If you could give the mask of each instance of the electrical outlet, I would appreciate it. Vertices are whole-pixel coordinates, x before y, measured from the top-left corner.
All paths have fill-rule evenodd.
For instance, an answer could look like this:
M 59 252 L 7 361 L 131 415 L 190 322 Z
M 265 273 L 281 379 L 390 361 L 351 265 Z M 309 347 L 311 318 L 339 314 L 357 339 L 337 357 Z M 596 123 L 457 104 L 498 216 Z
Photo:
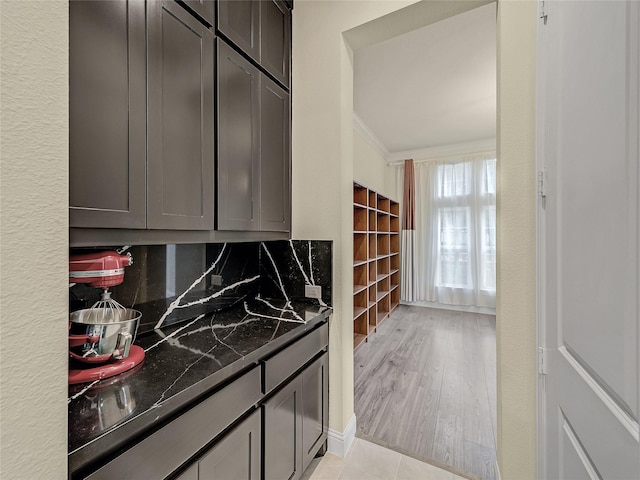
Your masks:
M 321 286 L 313 285 L 305 285 L 305 296 L 306 298 L 310 298 L 321 299 L 322 295 L 321 288 Z
M 210 279 L 211 281 L 211 285 L 214 286 L 221 286 L 223 282 L 223 279 L 221 275 L 211 275 Z

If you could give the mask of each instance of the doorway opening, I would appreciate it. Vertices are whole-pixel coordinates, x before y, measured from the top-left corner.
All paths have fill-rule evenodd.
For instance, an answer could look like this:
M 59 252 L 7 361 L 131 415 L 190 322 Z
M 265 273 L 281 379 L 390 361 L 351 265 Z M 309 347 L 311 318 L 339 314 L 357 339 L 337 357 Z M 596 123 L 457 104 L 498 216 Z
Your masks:
M 399 232 L 404 258 L 400 267 L 402 303 L 354 353 L 354 404 L 357 421 L 357 435 L 461 474 L 491 480 L 498 478 L 496 460 L 495 228 L 496 6 L 493 2 L 447 17 L 385 41 L 366 45 L 354 31 L 344 35 L 354 47 L 354 180 L 404 205 L 404 160 L 412 158 L 416 173 L 415 199 L 425 204 L 415 206 L 417 230 L 409 241 Z M 465 203 L 473 190 L 494 202 L 475 206 Z M 408 245 L 414 245 L 413 254 L 407 255 Z M 480 292 L 474 297 L 467 292 L 474 289 Z

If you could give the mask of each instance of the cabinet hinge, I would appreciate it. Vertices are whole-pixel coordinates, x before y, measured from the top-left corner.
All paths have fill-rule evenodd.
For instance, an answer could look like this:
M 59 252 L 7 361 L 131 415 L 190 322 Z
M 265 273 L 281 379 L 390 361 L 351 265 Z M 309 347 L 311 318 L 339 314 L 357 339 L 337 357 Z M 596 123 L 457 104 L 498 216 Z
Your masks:
M 545 1 L 539 1 L 538 4 L 538 10 L 539 18 L 543 20 L 544 25 L 548 24 L 547 23 L 548 16 L 547 11 L 545 7 Z
M 546 349 L 543 347 L 538 347 L 538 373 L 542 375 L 546 375 L 547 373 L 547 366 Z
M 545 172 L 544 170 L 540 170 L 537 174 L 537 185 L 538 195 L 541 199 L 545 199 L 546 197 L 545 182 Z

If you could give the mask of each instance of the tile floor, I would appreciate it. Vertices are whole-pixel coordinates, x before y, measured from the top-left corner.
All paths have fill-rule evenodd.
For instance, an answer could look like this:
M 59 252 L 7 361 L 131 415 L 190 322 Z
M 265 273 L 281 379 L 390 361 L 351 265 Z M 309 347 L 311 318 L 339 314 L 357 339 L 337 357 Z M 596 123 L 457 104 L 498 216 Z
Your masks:
M 344 458 L 328 453 L 321 458 L 314 460 L 303 476 L 301 480 L 466 480 L 465 478 L 402 454 L 367 441 L 357 437 L 349 451 Z

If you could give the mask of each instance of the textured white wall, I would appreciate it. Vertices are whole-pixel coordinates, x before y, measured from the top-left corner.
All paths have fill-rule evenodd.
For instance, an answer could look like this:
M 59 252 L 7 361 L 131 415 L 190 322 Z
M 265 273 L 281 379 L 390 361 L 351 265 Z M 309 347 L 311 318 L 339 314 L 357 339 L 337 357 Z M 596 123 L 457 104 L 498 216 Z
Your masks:
M 343 32 L 399 9 L 414 2 L 404 0 L 334 1 L 296 0 L 293 15 L 293 75 L 292 96 L 293 112 L 292 155 L 293 187 L 292 192 L 293 238 L 332 239 L 334 248 L 333 275 L 334 314 L 330 326 L 330 415 L 330 428 L 343 433 L 353 414 L 353 378 L 352 273 L 353 255 L 352 232 L 353 132 L 353 69 L 351 54 L 343 39 Z
M 386 161 L 382 155 L 376 150 L 356 131 L 354 131 L 353 141 L 354 147 L 353 160 L 354 164 L 353 169 L 354 180 L 381 194 L 394 200 L 399 201 L 397 193 L 397 183 L 396 178 L 397 172 L 397 168 L 388 166 Z
M 536 449 L 535 276 L 535 127 L 536 1 L 507 1 L 498 2 L 498 120 L 497 271 L 497 353 L 498 375 L 498 458 L 502 479 L 532 480 L 536 478 Z
M 68 261 L 68 5 L 66 1 L 1 1 L 0 3 L 1 86 L 0 241 L 0 460 L 0 479 L 66 479 L 67 461 L 67 375 Z

